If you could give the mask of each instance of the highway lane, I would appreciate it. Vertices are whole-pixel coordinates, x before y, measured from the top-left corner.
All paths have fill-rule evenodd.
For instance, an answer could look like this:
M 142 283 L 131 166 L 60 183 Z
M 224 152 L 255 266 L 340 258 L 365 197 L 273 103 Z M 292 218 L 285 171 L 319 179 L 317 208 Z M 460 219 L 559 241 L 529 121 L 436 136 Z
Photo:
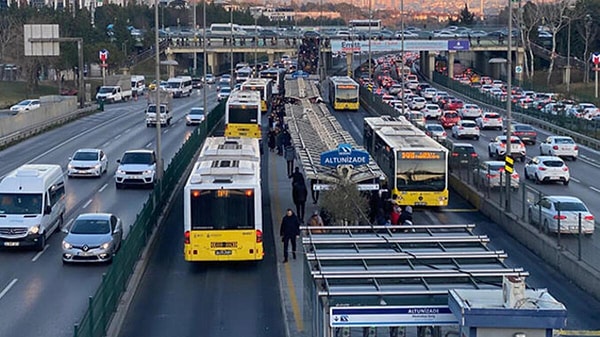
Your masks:
M 507 252 L 508 256 L 506 263 L 512 267 L 522 267 L 531 274 L 527 279 L 528 286 L 539 289 L 547 288 L 551 294 L 566 306 L 568 310 L 567 329 L 572 330 L 600 330 L 600 322 L 598 315 L 600 308 L 600 302 L 593 299 L 593 297 L 575 286 L 563 275 L 548 265 L 535 254 L 517 240 L 509 235 L 499 226 L 477 211 L 470 211 L 473 206 L 451 190 L 451 192 L 447 209 L 460 211 L 443 211 L 418 210 L 415 214 L 415 224 L 423 222 L 437 224 L 452 224 L 473 223 L 477 225 L 475 232 L 479 234 L 484 234 L 489 236 L 491 240 L 490 247 Z M 362 132 L 363 118 L 370 115 L 362 108 L 357 112 L 332 112 L 341 125 L 351 134 L 358 144 L 362 144 Z M 479 140 L 482 144 L 487 145 L 487 141 Z M 563 188 L 559 184 L 557 188 Z
M 117 166 L 116 161 L 125 150 L 136 148 L 154 148 L 155 129 L 145 127 L 143 110 L 146 103 L 143 99 L 137 102 L 107 105 L 105 111 L 89 116 L 20 143 L 0 152 L 0 159 L 4 164 L 0 169 L 0 175 L 4 175 L 13 169 L 25 163 L 56 163 L 66 168 L 67 159 L 76 149 L 84 147 L 102 147 L 109 157 L 109 172 L 100 179 L 67 179 L 67 213 L 64 220 L 67 224 L 81 212 L 105 211 L 115 213 L 123 219 L 126 234 L 150 191 L 142 189 L 115 190 L 113 174 Z M 3 267 L 0 273 L 0 310 L 4 313 L 0 318 L 0 336 L 71 336 L 74 323 L 78 322 L 86 308 L 87 298 L 95 292 L 101 280 L 101 275 L 106 269 L 106 265 L 90 266 L 63 266 L 60 257 L 60 244 L 64 235 L 60 233 L 51 237 L 46 248 L 42 253 L 18 250 L 0 250 L 0 263 Z M 201 95 L 196 93 L 190 98 L 176 99 L 173 103 L 175 111 L 173 125 L 162 130 L 162 143 L 163 155 L 167 164 L 193 128 L 185 126 L 184 116 L 191 106 L 201 106 Z M 216 92 L 212 88 L 208 96 L 210 109 L 216 105 Z
M 189 263 L 184 261 L 182 252 L 183 242 L 182 226 L 183 220 L 183 202 L 182 193 L 178 192 L 179 196 L 161 229 L 157 244 L 150 257 L 149 266 L 142 279 L 119 336 L 124 337 L 162 337 L 167 336 L 190 337 L 200 336 L 207 337 L 241 336 L 254 337 L 281 337 L 285 335 L 276 266 L 277 262 L 274 250 L 269 248 L 276 244 L 273 235 L 270 198 L 269 193 L 263 193 L 263 209 L 265 256 L 263 261 L 247 263 Z M 269 152 L 264 153 L 262 172 L 263 191 L 268 191 L 269 176 L 267 158 Z

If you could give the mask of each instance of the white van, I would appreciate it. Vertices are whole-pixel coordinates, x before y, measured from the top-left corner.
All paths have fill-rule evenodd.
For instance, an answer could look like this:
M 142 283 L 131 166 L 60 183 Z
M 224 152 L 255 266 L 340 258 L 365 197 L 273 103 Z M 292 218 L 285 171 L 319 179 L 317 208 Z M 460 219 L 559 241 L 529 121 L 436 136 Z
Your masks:
M 171 93 L 174 98 L 186 96 L 190 96 L 192 91 L 192 78 L 189 76 L 179 76 L 172 78 L 168 79 L 167 84 L 166 90 Z
M 210 36 L 221 37 L 230 37 L 233 33 L 233 36 L 238 37 L 244 37 L 248 35 L 245 30 L 242 29 L 242 27 L 236 24 L 225 23 L 223 24 L 215 23 L 211 24 L 210 31 Z
M 131 84 L 132 92 L 136 92 L 137 96 L 141 96 L 143 95 L 146 88 L 145 81 L 145 76 L 141 75 L 131 75 Z
M 58 231 L 62 226 L 66 205 L 65 184 L 63 171 L 59 165 L 41 164 L 26 164 L 8 174 L 0 183 L 0 246 L 9 247 L 33 246 L 36 250 L 40 251 L 44 249 L 48 237 L 54 232 Z

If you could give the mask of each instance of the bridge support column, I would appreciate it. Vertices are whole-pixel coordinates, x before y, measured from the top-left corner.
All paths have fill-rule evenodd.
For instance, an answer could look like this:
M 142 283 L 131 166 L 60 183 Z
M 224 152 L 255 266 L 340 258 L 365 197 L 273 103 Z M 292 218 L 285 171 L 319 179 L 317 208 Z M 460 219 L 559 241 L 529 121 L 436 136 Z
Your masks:
M 454 64 L 456 52 L 452 51 L 448 51 L 448 65 L 447 63 L 448 76 L 449 78 L 453 78 L 454 74 Z
M 167 66 L 167 70 L 168 78 L 176 77 L 175 76 L 175 66 L 170 64 L 168 65 Z M 175 54 L 173 53 L 166 53 L 167 62 L 168 61 L 175 61 Z
M 427 58 L 428 62 L 428 66 L 427 73 L 431 81 L 433 78 L 433 73 L 435 69 L 435 54 L 430 52 L 427 52 L 428 56 Z
M 518 50 L 516 53 L 516 65 L 520 66 L 524 68 L 524 51 L 522 50 Z M 524 81 L 523 80 L 523 72 L 519 73 L 516 73 L 516 79 L 520 82 Z
M 208 52 L 207 55 L 207 64 L 208 70 L 207 68 L 207 73 L 211 73 L 216 75 L 219 69 L 218 56 L 218 54 L 214 52 Z
M 273 65 L 275 61 L 275 53 L 272 51 L 267 51 L 268 60 L 269 64 L 269 66 L 273 66 Z

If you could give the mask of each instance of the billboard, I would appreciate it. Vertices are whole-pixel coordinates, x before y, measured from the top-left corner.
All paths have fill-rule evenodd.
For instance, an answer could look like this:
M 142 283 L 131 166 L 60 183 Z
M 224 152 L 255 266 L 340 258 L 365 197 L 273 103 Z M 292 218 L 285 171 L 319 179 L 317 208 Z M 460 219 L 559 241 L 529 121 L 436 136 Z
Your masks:
M 384 52 L 398 52 L 402 50 L 402 40 L 388 40 L 354 41 L 332 40 L 331 43 L 331 48 L 333 53 L 349 52 L 366 53 L 369 51 L 369 41 L 370 43 L 370 50 L 375 53 Z M 469 50 L 470 45 L 468 40 L 404 40 L 404 51 L 446 51 L 451 50 L 464 51 Z

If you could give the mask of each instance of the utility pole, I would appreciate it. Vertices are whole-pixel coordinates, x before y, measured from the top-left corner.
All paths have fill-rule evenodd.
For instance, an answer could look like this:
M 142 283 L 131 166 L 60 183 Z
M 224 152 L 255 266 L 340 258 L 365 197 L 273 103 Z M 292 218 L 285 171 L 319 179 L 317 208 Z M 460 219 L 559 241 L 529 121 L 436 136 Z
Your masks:
M 208 85 L 206 80 L 207 72 L 207 48 L 208 44 L 206 30 L 207 23 L 206 16 L 206 1 L 208 0 L 203 0 L 203 51 L 204 49 L 203 56 L 203 104 L 204 120 L 202 123 L 206 136 L 207 130 L 207 120 L 208 116 L 207 105 L 207 87 Z
M 511 117 L 512 105 L 512 37 L 512 0 L 508 0 L 508 38 L 507 67 L 507 107 L 506 105 L 507 113 L 506 115 L 507 119 L 506 144 L 506 157 L 511 157 L 511 148 L 512 144 L 511 140 L 512 136 L 512 121 Z M 510 192 L 511 186 L 511 172 L 505 169 L 506 180 L 505 178 L 506 185 L 505 212 L 511 212 L 511 196 Z
M 371 32 L 372 10 L 372 0 L 369 0 L 368 5 L 369 9 L 368 30 L 368 58 L 369 66 L 368 64 L 369 78 L 371 79 L 373 78 L 372 69 L 372 60 L 371 43 L 372 39 Z
M 159 186 L 160 186 L 163 174 L 163 166 L 161 150 L 161 131 L 160 114 L 161 110 L 160 108 L 161 104 L 160 87 L 160 54 L 159 33 L 158 29 L 159 25 L 159 15 L 158 11 L 159 5 L 159 0 L 155 0 L 155 18 L 155 66 L 156 88 L 156 155 L 157 159 L 156 170 L 156 178 Z

